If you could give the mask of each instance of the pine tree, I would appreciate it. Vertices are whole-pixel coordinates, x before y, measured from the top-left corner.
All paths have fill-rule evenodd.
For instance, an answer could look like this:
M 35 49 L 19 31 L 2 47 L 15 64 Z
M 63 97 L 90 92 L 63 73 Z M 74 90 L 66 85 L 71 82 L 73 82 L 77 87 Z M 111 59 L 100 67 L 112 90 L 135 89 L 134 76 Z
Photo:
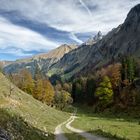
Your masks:
M 135 67 L 135 62 L 133 58 L 131 57 L 129 57 L 128 60 L 128 65 L 127 63 L 128 67 L 128 78 L 130 82 L 131 83 L 132 83 L 135 77 L 136 70 Z
M 122 81 L 124 81 L 125 85 L 129 84 L 130 82 L 130 85 L 133 81 L 135 77 L 136 73 L 136 66 L 134 58 L 133 58 L 129 56 L 124 58 L 123 57 L 122 64 Z
M 86 84 L 86 102 L 89 104 L 93 104 L 94 99 L 95 97 L 96 83 L 96 82 L 94 78 L 88 78 Z

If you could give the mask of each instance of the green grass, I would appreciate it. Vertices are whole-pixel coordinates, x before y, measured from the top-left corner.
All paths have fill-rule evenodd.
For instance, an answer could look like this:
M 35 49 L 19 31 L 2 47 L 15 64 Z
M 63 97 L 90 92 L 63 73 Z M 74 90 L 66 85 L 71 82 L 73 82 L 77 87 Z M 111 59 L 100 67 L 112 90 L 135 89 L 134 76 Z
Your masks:
M 16 115 L 21 117 L 23 120 L 23 121 L 27 123 L 34 128 L 35 128 L 43 132 L 46 132 L 52 135 L 56 126 L 69 118 L 70 114 L 59 111 L 44 104 L 36 100 L 31 96 L 25 93 L 13 85 L 0 73 L 0 108 L 4 110 L 7 110 Z M 10 87 L 12 86 L 13 88 L 11 96 L 9 96 L 10 92 Z
M 78 112 L 79 119 L 78 117 L 72 124 L 73 127 L 77 128 L 82 129 L 90 133 L 96 134 L 99 135 L 103 135 L 104 137 L 108 137 L 112 139 L 121 140 L 140 140 L 140 123 L 139 125 L 140 119 L 132 118 L 122 115 L 122 118 L 121 116 L 117 117 L 115 115 L 99 114 L 94 114 L 93 112 L 89 112 L 92 110 L 89 108 L 85 109 L 87 110 L 82 109 L 84 110 L 78 109 L 79 114 Z

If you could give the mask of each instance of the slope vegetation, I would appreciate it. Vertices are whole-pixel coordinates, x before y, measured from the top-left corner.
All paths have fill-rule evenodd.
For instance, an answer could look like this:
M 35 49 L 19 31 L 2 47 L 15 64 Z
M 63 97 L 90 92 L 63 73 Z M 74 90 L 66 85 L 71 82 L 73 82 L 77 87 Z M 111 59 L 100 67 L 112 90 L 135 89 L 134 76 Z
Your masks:
M 53 133 L 56 126 L 60 123 L 66 120 L 69 116 L 69 114 L 58 111 L 52 108 L 47 106 L 48 105 L 43 104 L 36 100 L 31 96 L 25 93 L 19 89 L 11 83 L 5 78 L 5 76 L 0 73 L 0 120 L 0 128 L 3 129 L 7 128 L 6 131 L 11 132 L 12 135 L 16 136 L 16 133 L 25 132 L 25 130 L 23 129 L 30 127 L 29 131 L 30 130 L 32 130 L 33 134 L 37 131 L 33 131 L 36 130 L 38 130 L 44 134 L 46 134 L 46 132 L 49 136 L 45 138 L 50 140 L 53 136 Z M 4 127 L 4 122 L 13 122 L 8 120 L 13 120 L 14 124 L 15 124 L 17 125 L 14 125 L 7 123 L 7 125 L 11 126 L 12 128 L 11 129 L 7 126 Z M 20 118 L 21 119 L 17 119 L 17 123 L 16 123 L 15 118 L 16 117 Z M 29 138 L 31 133 L 30 134 L 26 129 L 26 133 L 27 131 Z M 23 138 L 27 140 L 27 135 L 25 138 L 23 134 Z M 15 133 L 13 133 L 12 129 L 14 129 Z M 24 123 L 26 124 L 28 125 L 24 125 Z M 15 128 L 12 127 L 13 125 Z

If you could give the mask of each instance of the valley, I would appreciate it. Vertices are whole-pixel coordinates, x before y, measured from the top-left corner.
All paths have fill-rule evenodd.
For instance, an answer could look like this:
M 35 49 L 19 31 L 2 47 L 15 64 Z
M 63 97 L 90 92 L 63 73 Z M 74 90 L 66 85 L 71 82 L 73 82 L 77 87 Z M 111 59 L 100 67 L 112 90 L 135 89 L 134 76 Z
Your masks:
M 121 18 L 125 21 L 105 34 L 100 31 L 94 33 L 94 36 L 89 37 L 90 32 L 88 32 L 92 19 L 90 19 L 87 26 L 85 35 L 87 40 L 80 40 L 83 36 L 85 29 L 80 35 L 75 31 L 66 31 L 63 29 L 70 29 L 66 26 L 62 27 L 60 23 L 59 26 L 64 30 L 59 30 L 59 28 L 54 25 L 61 19 L 52 18 L 53 23 L 53 27 L 49 28 L 49 24 L 45 24 L 31 23 L 34 18 L 29 20 L 30 16 L 25 20 L 19 18 L 17 13 L 14 21 L 1 20 L 6 24 L 13 24 L 10 34 L 12 34 L 12 29 L 17 31 L 16 34 L 23 35 L 23 40 L 19 42 L 15 39 L 24 48 L 16 49 L 9 45 L 15 34 L 10 38 L 8 44 L 11 48 L 7 51 L 9 55 L 6 60 L 4 59 L 7 52 L 3 51 L 7 48 L 5 47 L 0 48 L 4 56 L 2 61 L 0 61 L 0 140 L 140 140 L 140 4 L 138 4 L 132 7 L 127 6 L 122 8 L 130 9 L 126 17 L 125 13 Z M 90 7 L 85 1 L 79 1 L 72 6 L 78 5 L 79 11 L 84 8 L 88 15 L 85 15 L 93 18 L 91 8 L 98 10 L 98 6 Z M 45 4 L 41 4 L 40 12 L 34 13 L 35 17 L 42 11 L 42 6 L 45 10 Z M 66 8 L 57 5 L 58 15 L 61 10 Z M 48 50 L 46 48 L 46 43 L 55 49 Z M 14 60 L 14 55 L 21 55 L 18 59 Z M 70 40 L 74 40 L 73 43 L 65 44 L 66 39 L 69 43 Z M 86 18 L 82 18 L 83 24 L 85 27 Z M 61 43 L 60 42 L 64 43 L 56 48 L 53 46 Z M 7 12 L 3 12 L 3 16 L 7 17 Z M 31 39 L 32 38 L 31 42 L 26 44 L 25 42 Z M 45 19 L 49 15 L 49 11 L 45 15 Z M 71 26 L 76 30 L 79 26 Z M 111 18 L 111 17 L 103 23 L 107 26 L 106 22 Z M 51 38 L 54 34 L 58 38 Z M 78 22 L 79 19 L 75 18 L 74 21 Z M 46 33 L 41 36 L 41 32 Z M 49 34 L 49 38 L 44 38 Z M 68 26 L 71 22 L 67 21 Z M 40 14 L 40 20 L 43 18 Z M 20 27 L 16 27 L 19 23 Z M 29 29 L 25 29 L 27 25 Z M 64 37 L 69 37 L 69 40 Z M 46 27 L 47 32 L 44 31 Z M 0 35 L 0 42 L 2 39 Z M 57 39 L 58 42 L 53 41 Z M 13 52 L 11 56 L 9 53 Z M 39 47 L 39 50 L 35 50 Z

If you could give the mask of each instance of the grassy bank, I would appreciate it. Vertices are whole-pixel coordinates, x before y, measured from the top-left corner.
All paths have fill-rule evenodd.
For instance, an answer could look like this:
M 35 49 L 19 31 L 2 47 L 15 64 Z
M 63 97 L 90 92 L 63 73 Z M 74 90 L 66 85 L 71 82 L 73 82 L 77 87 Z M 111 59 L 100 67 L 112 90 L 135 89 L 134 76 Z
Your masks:
M 29 140 L 44 140 L 49 139 L 47 140 L 52 140 L 54 139 L 54 135 L 53 134 L 49 134 L 48 138 L 47 136 L 46 138 L 46 134 L 48 134 L 30 125 L 26 122 L 19 116 L 18 116 L 7 110 L 4 110 L 0 109 L 0 130 L 2 130 L 6 132 L 6 135 L 14 140 L 20 140 L 24 139 Z
M 99 135 L 104 135 L 102 136 L 108 137 L 112 139 L 121 140 L 139 140 L 140 138 L 140 118 L 135 118 L 122 114 L 117 115 L 109 113 L 103 113 L 97 114 L 93 113 L 91 108 L 80 107 L 79 109 L 78 107 L 78 114 L 76 114 L 80 117 L 76 119 L 72 124 L 73 127 L 85 130 L 85 131 Z
M 31 128 L 35 128 L 31 130 L 39 130 L 39 131 L 44 133 L 48 133 L 51 138 L 56 126 L 69 118 L 70 114 L 65 112 L 59 111 L 44 104 L 36 100 L 31 96 L 27 94 L 20 90 L 12 84 L 1 74 L 0 75 L 0 109 L 7 111 L 8 111 L 10 117 L 11 116 L 18 116 L 24 121 L 21 121 L 17 122 L 17 125 L 21 123 L 19 122 L 23 122 L 27 123 Z M 0 112 L 1 117 L 0 118 L 3 121 L 7 122 L 5 121 L 9 118 L 4 117 L 7 115 L 1 116 L 4 114 Z M 10 90 L 12 87 L 12 91 L 10 95 Z M 30 140 L 34 140 L 34 137 L 33 139 L 31 138 Z M 23 131 L 24 129 L 26 127 L 23 127 Z M 22 124 L 21 127 L 23 126 Z M 38 139 L 39 140 L 42 138 Z

